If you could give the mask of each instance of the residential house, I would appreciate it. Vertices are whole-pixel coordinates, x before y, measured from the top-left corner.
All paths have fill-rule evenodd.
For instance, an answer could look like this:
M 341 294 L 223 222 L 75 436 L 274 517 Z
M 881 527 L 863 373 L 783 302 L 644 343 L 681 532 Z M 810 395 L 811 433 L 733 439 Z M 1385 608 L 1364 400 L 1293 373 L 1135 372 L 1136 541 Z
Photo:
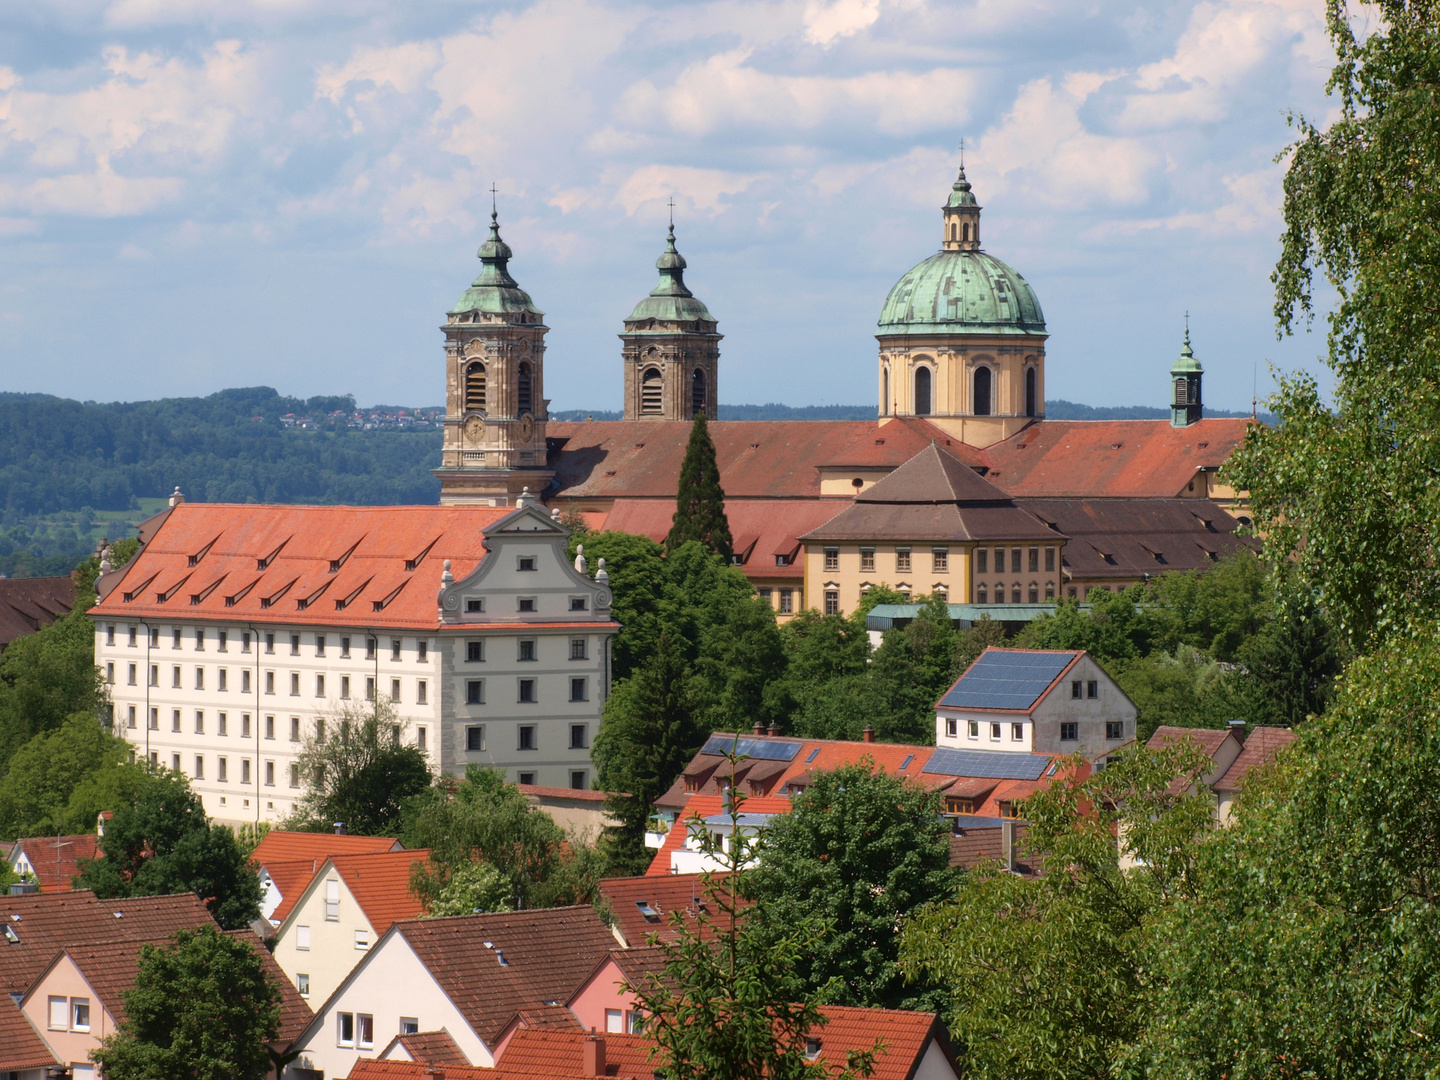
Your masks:
M 0 579 L 0 654 L 17 638 L 36 631 L 68 615 L 73 608 L 75 600 L 75 582 L 68 576 Z
M 15 997 L 9 994 L 0 994 L 0 1074 L 11 1080 L 48 1080 L 47 1074 L 53 1075 L 53 1069 L 59 1066 L 60 1062 L 23 1013 Z
M 1085 651 L 1050 651 L 987 648 L 936 704 L 936 751 L 960 769 L 978 753 L 993 761 L 996 754 L 1011 755 L 1016 778 L 1038 780 L 1044 765 L 1034 756 L 1081 753 L 1088 761 L 1099 762 L 1134 740 L 1137 709 L 1117 683 Z
M 428 850 L 419 849 L 328 856 L 290 902 L 285 902 L 275 911 L 279 920 L 271 946 L 277 963 L 303 998 L 315 1002 L 324 1002 L 372 946 L 399 920 L 416 918 L 424 907 L 410 889 L 411 874 L 417 865 L 428 865 Z
M 365 955 L 323 1005 L 293 1047 L 300 1055 L 284 1074 L 291 1080 L 313 1080 L 346 1076 L 361 1056 L 372 1056 L 399 1036 L 444 1030 L 471 1064 L 492 1066 L 518 1012 L 532 1008 L 564 1010 L 561 1004 L 614 946 L 614 938 L 589 905 L 447 918 L 409 920 L 395 923 Z
M 1287 728 L 1258 727 L 1248 734 L 1239 726 L 1223 729 L 1194 729 L 1160 725 L 1145 744 L 1150 749 L 1159 749 L 1185 742 L 1204 753 L 1213 763 L 1198 779 L 1209 788 L 1214 798 L 1216 819 L 1223 826 L 1229 824 L 1236 800 L 1250 771 L 1269 762 L 1282 750 L 1296 740 L 1295 732 Z M 1177 780 L 1171 789 L 1177 794 L 1185 789 L 1184 780 Z
M 622 949 L 635 949 L 645 946 L 652 935 L 666 941 L 675 936 L 671 921 L 673 913 L 682 912 L 688 921 L 709 907 L 705 892 L 705 884 L 698 873 L 677 873 L 662 876 L 648 875 L 635 877 L 602 879 L 596 886 L 613 920 L 612 932 Z
M 1229 825 L 1236 802 L 1244 788 L 1247 776 L 1254 769 L 1270 762 L 1296 740 L 1297 736 L 1292 729 L 1269 727 L 1257 727 L 1246 736 L 1244 748 L 1222 776 L 1211 785 L 1217 799 L 1217 813 L 1221 825 Z
M 604 829 L 618 823 L 604 808 L 610 793 L 602 791 L 565 787 L 555 787 L 530 784 L 518 784 L 519 790 L 531 804 L 549 815 L 562 830 L 588 843 L 594 843 Z
M 330 855 L 377 853 L 402 850 L 403 845 L 395 838 L 350 835 L 342 831 L 344 825 L 337 825 L 336 832 L 303 832 L 272 829 L 263 836 L 251 855 L 251 861 L 256 865 L 262 887 L 261 916 L 276 925 L 280 923 L 301 891 Z M 283 912 L 276 913 L 288 896 L 289 902 Z
M 24 838 L 15 842 L 8 856 L 8 861 L 13 872 L 34 880 L 42 892 L 50 893 L 71 891 L 73 887 L 72 880 L 79 871 L 79 862 L 96 858 L 98 850 L 98 835 L 91 833 L 85 834 Z
M 593 774 L 588 752 L 609 690 L 611 621 L 608 578 L 579 573 L 565 555 L 569 530 L 538 507 L 384 507 L 209 505 L 187 503 L 177 493 L 170 508 L 141 526 L 141 552 L 125 566 L 98 579 L 99 602 L 89 611 L 96 628 L 96 654 L 115 713 L 115 729 L 150 760 L 183 772 L 213 819 L 235 823 L 280 820 L 302 795 L 299 756 L 341 709 L 387 699 L 405 723 L 405 736 L 443 773 L 461 775 L 469 763 L 501 768 L 511 781 L 588 790 Z

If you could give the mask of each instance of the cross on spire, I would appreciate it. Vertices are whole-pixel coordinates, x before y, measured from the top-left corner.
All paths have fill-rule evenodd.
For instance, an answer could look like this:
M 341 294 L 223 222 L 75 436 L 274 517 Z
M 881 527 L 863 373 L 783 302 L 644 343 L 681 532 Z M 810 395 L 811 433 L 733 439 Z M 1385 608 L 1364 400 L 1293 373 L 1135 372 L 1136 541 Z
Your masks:
M 494 182 L 492 180 L 491 194 L 492 192 L 492 220 L 498 218 L 498 212 L 496 199 L 497 193 L 497 188 Z
M 963 137 L 959 141 L 960 164 L 963 170 L 964 162 L 965 141 Z
M 669 214 L 669 222 L 671 230 L 673 231 L 674 221 L 674 212 L 675 202 L 672 194 L 668 200 Z

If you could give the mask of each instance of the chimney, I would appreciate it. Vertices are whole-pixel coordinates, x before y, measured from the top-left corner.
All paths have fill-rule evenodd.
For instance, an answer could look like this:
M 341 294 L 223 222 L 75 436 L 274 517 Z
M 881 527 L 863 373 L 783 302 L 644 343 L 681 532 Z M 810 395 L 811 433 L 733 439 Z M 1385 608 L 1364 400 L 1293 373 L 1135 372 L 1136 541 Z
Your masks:
M 769 725 L 767 734 L 771 737 L 775 737 L 778 736 L 778 725 L 776 721 L 772 720 Z
M 762 720 L 756 720 L 753 725 L 752 732 L 754 736 L 764 736 L 766 732 L 764 724 Z
M 875 735 L 873 727 L 871 725 L 867 724 L 862 734 L 862 741 L 866 743 L 873 743 L 875 740 Z
M 1005 869 L 1011 872 L 1016 872 L 1015 831 L 1015 822 L 1011 820 L 1004 820 L 1001 824 L 1001 845 L 1002 849 L 1001 856 Z
M 584 1041 L 583 1048 L 581 1073 L 585 1076 L 593 1077 L 604 1076 L 606 1068 L 606 1044 L 604 1038 L 599 1038 L 592 1034 Z
M 442 1069 L 431 1067 L 426 1070 L 425 1074 L 426 1080 L 445 1080 L 445 1074 Z
M 1242 746 L 1245 742 L 1247 733 L 1247 726 L 1246 721 L 1242 720 L 1233 719 L 1228 722 L 1228 729 L 1235 734 Z
M 177 485 L 169 499 L 169 506 L 173 508 L 185 501 L 185 497 Z
M 334 823 L 334 831 L 335 835 L 347 835 L 347 830 L 346 823 L 342 821 L 338 821 Z

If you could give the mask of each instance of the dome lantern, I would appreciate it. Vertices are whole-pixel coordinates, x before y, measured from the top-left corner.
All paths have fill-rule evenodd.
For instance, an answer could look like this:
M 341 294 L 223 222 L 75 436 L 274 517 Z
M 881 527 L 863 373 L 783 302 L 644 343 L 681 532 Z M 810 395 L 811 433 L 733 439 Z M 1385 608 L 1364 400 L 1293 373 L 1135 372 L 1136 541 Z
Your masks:
M 943 220 L 942 249 L 949 251 L 978 251 L 980 243 L 980 208 L 965 173 L 963 159 L 956 180 L 952 186 L 952 191 L 942 210 Z
M 1182 348 L 1170 371 L 1172 392 L 1171 409 L 1171 423 L 1173 427 L 1187 427 L 1203 417 L 1202 388 L 1203 367 L 1195 358 L 1190 344 L 1187 313 Z

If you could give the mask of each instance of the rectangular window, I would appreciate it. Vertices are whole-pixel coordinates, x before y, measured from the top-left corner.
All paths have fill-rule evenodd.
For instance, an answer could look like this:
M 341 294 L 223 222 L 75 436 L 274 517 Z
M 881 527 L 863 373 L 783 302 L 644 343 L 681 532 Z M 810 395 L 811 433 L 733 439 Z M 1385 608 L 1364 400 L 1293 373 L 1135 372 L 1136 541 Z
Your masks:
M 375 660 L 377 657 L 377 642 L 375 638 L 371 637 L 366 637 L 366 660 Z
M 290 634 L 290 641 L 291 646 L 290 655 L 300 655 L 301 634 Z
M 348 659 L 350 656 L 350 652 L 351 638 L 348 636 L 340 636 L 340 657 Z
M 267 694 L 275 694 L 275 673 L 272 671 L 265 671 L 265 683 L 264 692 Z
M 374 677 L 366 676 L 366 687 L 365 696 L 367 701 L 374 701 L 376 697 L 376 689 Z
M 196 667 L 195 672 L 195 690 L 204 690 L 204 667 Z
M 1017 573 L 1021 571 L 1021 549 L 1017 547 L 1011 549 L 1010 553 L 1011 563 L 1011 571 Z
M 1076 722 L 1062 722 L 1060 725 L 1060 741 L 1075 741 L 1078 739 Z
M 228 690 L 228 669 L 221 668 L 217 670 L 217 689 L 222 692 Z
M 536 571 L 536 560 L 534 556 L 518 556 L 518 570 L 524 572 Z
M 205 632 L 203 628 L 196 628 L 195 633 L 195 651 L 204 651 Z
M 250 714 L 246 713 L 242 715 L 242 724 L 241 737 L 246 739 L 250 738 L 251 728 L 251 718 Z
M 374 1041 L 374 1031 L 373 1016 L 366 1014 L 357 1014 L 356 1023 L 357 1046 L 361 1048 L 372 1048 Z M 356 949 L 363 950 L 368 948 L 368 931 L 356 931 Z
M 250 759 L 246 758 L 241 760 L 241 783 L 245 785 L 249 784 L 251 780 L 251 764 Z
M 322 717 L 315 721 L 315 739 L 317 743 L 323 743 L 325 739 L 325 721 Z M 297 720 L 299 718 L 291 718 Z
M 584 596 L 571 596 L 568 609 L 572 612 L 583 612 L 588 610 L 588 598 Z
M 910 573 L 912 568 L 911 557 L 911 549 L 907 547 L 896 549 L 896 569 L 898 573 Z
M 536 750 L 536 730 L 534 725 L 522 725 L 518 727 L 518 740 L 517 749 L 524 751 Z
M 419 1032 L 419 1023 L 418 1018 L 412 1017 L 401 1017 L 399 1021 L 399 1032 L 402 1035 L 415 1034 Z
M 988 573 L 988 549 L 982 548 L 977 548 L 975 552 L 975 573 L 978 574 Z
M 420 705 L 427 704 L 428 689 L 426 681 L 421 680 L 417 682 L 417 688 L 416 703 Z
M 522 703 L 532 703 L 536 702 L 536 680 L 532 679 L 519 679 L 518 693 L 519 691 L 518 701 Z
M 155 731 L 159 731 L 158 720 L 158 708 L 151 707 L 149 717 L 149 730 Z
M 481 752 L 485 751 L 484 727 L 480 725 L 472 725 L 465 728 L 466 738 L 466 752 Z
M 196 710 L 195 715 L 195 734 L 204 734 L 204 715 L 203 710 Z
M 873 573 L 875 570 L 875 552 L 874 548 L 861 547 L 860 552 L 860 571 L 863 573 Z
M 534 661 L 537 659 L 536 650 L 536 641 L 532 639 L 521 639 L 518 643 L 518 661 Z
M 179 626 L 172 628 L 172 648 L 177 649 L 181 648 L 181 629 Z
M 116 628 L 114 624 L 108 624 L 106 628 L 106 646 L 115 646 L 115 634 Z
M 204 758 L 200 755 L 196 755 L 194 759 L 194 779 L 204 779 Z
M 1001 724 L 998 722 L 990 722 L 990 737 L 991 741 L 999 741 L 1001 738 Z
M 349 1012 L 337 1012 L 337 1037 L 339 1045 L 343 1047 L 353 1047 L 355 1036 L 354 1014 Z
M 572 724 L 570 727 L 570 749 L 587 749 L 587 724 Z
M 794 605 L 794 590 L 789 588 L 781 588 L 779 591 L 779 613 L 793 613 Z
M 172 688 L 181 688 L 181 670 L 180 666 L 176 665 L 172 667 Z
M 128 644 L 131 648 L 137 647 L 137 627 L 131 624 L 128 628 Z
M 1045 549 L 1045 570 L 1048 572 L 1053 572 L 1055 568 L 1055 550 L 1052 546 Z
M 300 717 L 293 715 L 290 719 L 290 725 L 289 740 L 293 743 L 297 743 L 301 741 L 300 723 Z
M 1116 740 L 1124 738 L 1124 721 L 1106 721 L 1106 736 L 1107 740 Z
M 307 925 L 297 925 L 296 930 L 296 939 L 295 944 L 298 951 L 309 951 L 310 947 L 310 927 Z
M 534 785 L 536 776 L 534 772 L 521 771 L 517 773 L 517 783 L 524 785 Z
M 310 993 L 310 977 L 308 973 L 296 973 L 296 983 L 297 991 L 301 997 L 308 998 Z
M 1094 699 L 1098 697 L 1098 681 L 1094 680 L 1089 680 L 1086 685 L 1086 697 L 1090 699 Z
M 228 651 L 228 631 L 220 629 L 217 633 L 217 651 L 222 652 Z
M 67 1029 L 69 1017 L 68 1012 L 68 999 L 63 996 L 50 996 L 48 1000 L 48 1029 L 63 1031 Z
M 401 680 L 397 679 L 391 679 L 390 700 L 393 703 L 399 703 L 401 700 Z
M 217 734 L 225 737 L 228 733 L 228 715 L 224 712 L 217 713 Z
M 265 764 L 265 785 L 273 787 L 275 783 L 274 761 L 267 761 Z
M 227 782 L 228 776 L 228 759 L 222 756 L 217 758 L 217 767 L 216 778 L 218 782 Z
M 417 749 L 423 753 L 428 752 L 427 737 L 427 728 L 423 726 L 417 727 L 416 738 L 416 743 Z
M 1005 549 L 997 547 L 994 551 L 995 573 L 1005 573 Z M 1018 571 L 1018 564 L 1016 568 Z
M 339 883 L 338 879 L 327 879 L 325 886 L 325 921 L 339 921 L 339 906 L 340 900 Z
M 341 676 L 340 683 L 340 698 L 343 700 L 348 700 L 350 696 L 350 676 Z
M 391 639 L 391 660 L 397 662 L 401 660 L 402 646 L 402 639 Z
M 266 715 L 264 726 L 264 738 L 268 740 L 275 740 L 275 719 L 273 715 Z
M 106 683 L 113 685 L 115 682 L 115 666 L 113 662 L 107 662 L 105 679 Z
M 469 680 L 466 684 L 466 704 L 483 704 L 483 680 Z
M 424 663 L 428 661 L 428 640 L 422 639 L 417 642 L 417 662 Z
M 1024 735 L 1024 723 L 1011 723 L 1011 735 L 1012 741 L 1023 741 Z
M 292 763 L 289 767 L 289 787 L 293 789 L 300 786 L 299 768 L 298 764 Z
M 128 706 L 127 727 L 134 730 L 137 726 L 137 711 L 135 705 Z
M 574 790 L 588 790 L 588 775 L 586 770 L 572 770 L 570 774 L 570 787 Z
M 470 640 L 466 642 L 466 658 L 467 662 L 483 662 L 484 657 L 483 640 Z
M 290 696 L 300 696 L 300 674 L 297 672 L 292 672 L 290 676 Z
M 161 632 L 159 627 L 149 629 L 149 640 L 151 648 L 160 648 L 160 640 Z
M 180 760 L 180 755 L 177 753 L 172 754 L 171 765 L 172 771 L 179 773 L 181 769 Z
M 275 636 L 274 632 L 266 632 L 264 636 L 265 644 L 265 652 L 268 654 L 274 654 Z
M 179 732 L 181 729 L 181 711 L 178 709 L 172 709 L 172 732 Z
M 1028 566 L 1029 572 L 1034 573 L 1039 571 L 1039 551 L 1038 547 L 1031 547 L 1028 552 Z
M 241 692 L 247 694 L 251 692 L 251 673 L 248 669 L 244 669 L 241 675 Z
M 946 718 L 946 733 L 948 737 L 956 737 L 958 734 L 958 720 L 954 718 Z
M 1076 587 L 1069 587 L 1067 590 L 1067 598 L 1077 598 L 1077 591 Z
M 466 613 L 481 613 L 484 611 L 483 598 L 467 598 L 465 607 Z
M 839 570 L 839 549 L 835 547 L 826 547 L 823 551 L 823 567 L 825 572 L 835 572 Z
M 580 678 L 572 678 L 570 681 L 570 702 L 583 702 L 588 700 L 587 691 L 587 679 L 582 677 Z
M 88 998 L 72 998 L 70 1003 L 71 1029 L 78 1032 L 88 1032 L 90 1028 L 90 1002 Z
M 758 596 L 768 604 L 773 607 L 773 589 L 768 587 L 762 587 L 758 589 Z
M 250 632 L 247 631 L 242 633 L 242 653 L 250 653 L 251 636 Z
M 587 638 L 570 638 L 570 660 L 583 660 L 587 659 Z
M 932 572 L 937 573 L 948 573 L 948 548 L 941 548 L 937 547 L 932 549 Z
M 837 590 L 826 590 L 824 594 L 824 614 L 829 615 L 838 615 L 840 612 L 839 595 Z
M 315 635 L 315 656 L 325 656 L 326 639 L 324 635 Z
M 605 1031 L 608 1033 L 621 1033 L 623 1016 L 621 1009 L 609 1009 L 608 1007 L 605 1011 Z
M 1082 699 L 1082 683 L 1079 679 L 1071 682 L 1072 699 Z
M 159 687 L 158 669 L 158 665 L 150 665 L 149 685 L 153 687 Z
M 518 611 L 522 613 L 534 613 L 536 610 L 536 597 L 520 597 L 518 600 Z

